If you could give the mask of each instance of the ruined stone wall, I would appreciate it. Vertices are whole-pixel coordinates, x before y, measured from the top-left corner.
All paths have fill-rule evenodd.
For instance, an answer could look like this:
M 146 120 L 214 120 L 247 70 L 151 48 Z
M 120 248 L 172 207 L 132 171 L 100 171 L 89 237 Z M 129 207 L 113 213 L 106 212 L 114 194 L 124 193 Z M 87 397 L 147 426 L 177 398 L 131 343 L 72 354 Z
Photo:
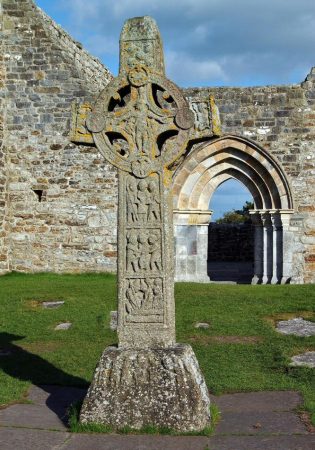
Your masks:
M 197 88 L 184 90 L 187 97 L 202 98 L 213 95 L 220 112 L 223 134 L 230 134 L 244 137 L 255 141 L 275 156 L 282 165 L 289 181 L 294 198 L 296 214 L 291 218 L 291 229 L 294 233 L 294 239 L 292 243 L 294 250 L 293 266 L 295 283 L 315 282 L 315 107 L 315 68 L 313 68 L 306 81 L 300 84 L 284 86 L 271 86 L 240 88 L 227 87 L 217 88 Z
M 0 273 L 13 270 L 70 272 L 77 271 L 104 271 L 116 269 L 116 219 L 117 185 L 116 171 L 107 164 L 95 147 L 70 143 L 69 136 L 72 100 L 91 103 L 112 77 L 107 69 L 87 52 L 29 0 L 0 0 L 1 13 L 0 83 L 3 87 L 0 97 L 0 172 Z M 224 134 L 234 134 L 256 141 L 280 161 L 289 179 L 294 198 L 296 213 L 291 221 L 291 229 L 294 233 L 294 282 L 315 282 L 315 110 L 315 69 L 304 83 L 287 86 L 273 86 L 242 88 L 200 88 L 183 90 L 186 96 L 204 98 L 213 95 L 220 111 Z
M 3 40 L 0 40 L 0 273 L 7 270 L 8 267 L 6 243 L 4 238 L 5 236 L 5 227 L 6 205 L 6 169 L 4 147 L 4 126 L 5 104 L 5 97 L 4 93 L 5 81 L 4 49 L 4 44 Z M 0 3 L 0 17 L 2 12 Z
M 91 56 L 76 42 L 29 0 L 1 0 L 2 14 L 1 38 L 3 47 L 1 54 L 4 67 L 4 95 L 1 99 L 1 105 L 5 115 L 4 126 L 5 139 L 0 158 L 2 174 L 0 178 L 0 196 L 5 191 L 6 211 L 0 213 L 0 221 L 2 220 L 0 263 L 0 271 L 52 271 L 61 272 L 115 270 L 116 242 L 116 216 L 117 184 L 116 171 L 106 163 L 95 147 L 75 145 L 68 140 L 71 115 L 71 101 L 92 101 L 97 93 L 102 90 L 112 77 L 108 70 L 96 59 Z M 3 201 L 0 197 L 0 207 L 3 211 Z

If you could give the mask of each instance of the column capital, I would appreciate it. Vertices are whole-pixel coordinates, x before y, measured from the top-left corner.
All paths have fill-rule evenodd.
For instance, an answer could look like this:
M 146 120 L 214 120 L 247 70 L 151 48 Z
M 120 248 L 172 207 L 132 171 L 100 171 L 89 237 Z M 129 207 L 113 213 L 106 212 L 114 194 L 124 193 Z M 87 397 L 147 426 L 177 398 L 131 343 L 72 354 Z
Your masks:
M 262 227 L 262 223 L 260 214 L 259 210 L 249 210 L 249 212 L 253 225 L 258 227 Z
M 260 212 L 260 214 L 263 226 L 267 228 L 272 226 L 271 215 L 269 210 L 264 210 Z
M 279 210 L 270 210 L 270 216 L 272 224 L 272 225 L 274 228 L 276 230 L 282 227 L 281 215 L 280 214 Z
M 213 210 L 183 210 L 173 209 L 174 221 L 174 225 L 201 225 L 208 226 L 211 220 L 211 215 L 212 217 Z

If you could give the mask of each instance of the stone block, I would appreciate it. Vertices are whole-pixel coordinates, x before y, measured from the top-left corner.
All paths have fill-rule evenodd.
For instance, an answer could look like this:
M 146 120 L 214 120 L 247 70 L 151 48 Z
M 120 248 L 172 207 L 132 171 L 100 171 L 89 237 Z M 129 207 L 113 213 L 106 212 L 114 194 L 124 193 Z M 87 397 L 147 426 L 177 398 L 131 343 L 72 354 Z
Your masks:
M 178 344 L 168 348 L 140 350 L 109 347 L 105 350 L 96 369 L 93 381 L 83 404 L 80 415 L 80 423 L 102 423 L 117 429 L 128 425 L 133 428 L 140 429 L 145 426 L 166 427 L 179 431 L 201 430 L 210 424 L 210 402 L 206 385 L 195 356 L 190 346 Z

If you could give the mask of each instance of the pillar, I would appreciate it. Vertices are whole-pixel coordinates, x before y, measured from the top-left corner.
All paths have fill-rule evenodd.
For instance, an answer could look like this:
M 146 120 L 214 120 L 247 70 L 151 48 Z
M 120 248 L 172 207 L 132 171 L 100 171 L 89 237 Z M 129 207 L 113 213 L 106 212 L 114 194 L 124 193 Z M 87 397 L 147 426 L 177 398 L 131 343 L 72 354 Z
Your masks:
M 272 273 L 271 284 L 276 284 L 280 283 L 282 277 L 283 259 L 283 253 L 282 224 L 280 215 L 279 210 L 270 210 L 270 213 L 272 225 L 272 240 L 273 238 L 272 246 L 272 256 L 273 254 L 272 263 Z
M 209 282 L 210 280 L 207 271 L 208 241 L 208 226 L 213 212 L 209 210 L 174 210 L 174 224 L 175 246 L 175 281 Z
M 255 210 L 249 212 L 254 226 L 254 275 L 252 279 L 252 284 L 259 284 L 262 282 L 263 272 L 263 227 L 261 217 L 259 211 Z
M 263 228 L 263 269 L 262 284 L 267 284 L 271 282 L 273 271 L 273 231 L 270 213 L 269 210 L 261 210 L 260 215 L 261 213 L 261 217 Z
M 283 255 L 282 276 L 279 283 L 284 284 L 289 283 L 292 276 L 292 250 L 293 238 L 292 233 L 290 230 L 290 220 L 294 211 L 292 210 L 279 210 L 280 215 L 282 224 L 282 249 Z

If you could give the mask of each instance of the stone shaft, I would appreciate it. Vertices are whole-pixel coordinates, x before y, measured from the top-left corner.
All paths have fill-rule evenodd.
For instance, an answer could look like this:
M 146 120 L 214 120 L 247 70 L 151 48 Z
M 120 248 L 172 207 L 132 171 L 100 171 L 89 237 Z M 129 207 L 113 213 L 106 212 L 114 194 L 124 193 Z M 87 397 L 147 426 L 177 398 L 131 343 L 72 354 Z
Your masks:
M 170 191 L 164 186 L 162 173 L 154 173 L 147 177 L 140 179 L 131 174 L 120 172 L 119 177 L 119 219 L 118 250 L 119 254 L 118 271 L 119 298 L 118 321 L 119 346 L 124 347 L 135 347 L 139 348 L 172 346 L 175 342 L 175 317 L 173 291 L 173 275 L 172 226 L 172 212 L 169 208 L 170 204 Z

